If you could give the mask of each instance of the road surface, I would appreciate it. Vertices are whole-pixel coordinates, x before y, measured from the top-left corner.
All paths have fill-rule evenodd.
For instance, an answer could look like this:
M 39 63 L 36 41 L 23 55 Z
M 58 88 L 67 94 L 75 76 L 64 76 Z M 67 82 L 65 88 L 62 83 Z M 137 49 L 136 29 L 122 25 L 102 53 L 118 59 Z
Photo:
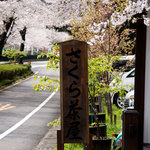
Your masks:
M 0 150 L 31 150 L 35 148 L 38 144 L 40 141 L 48 131 L 47 123 L 54 120 L 58 118 L 60 113 L 59 92 L 59 91 L 55 93 L 47 91 L 37 92 L 36 93 L 32 87 L 32 85 L 36 83 L 38 81 L 35 81 L 33 77 L 32 77 L 20 83 L 10 87 L 2 91 L 0 91 Z M 50 76 L 59 78 L 59 73 L 52 70 L 46 70 L 46 62 L 32 62 L 32 69 L 35 74 L 42 76 L 48 75 Z

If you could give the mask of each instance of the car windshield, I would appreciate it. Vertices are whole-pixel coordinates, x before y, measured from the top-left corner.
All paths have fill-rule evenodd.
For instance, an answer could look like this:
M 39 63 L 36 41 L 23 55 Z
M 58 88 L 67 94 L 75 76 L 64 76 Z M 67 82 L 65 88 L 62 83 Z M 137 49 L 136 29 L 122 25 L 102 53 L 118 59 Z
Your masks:
M 135 66 L 134 62 L 132 62 L 128 60 L 119 60 L 115 62 L 114 62 L 112 66 L 114 70 L 120 70 L 124 72 L 127 72 L 134 68 Z
M 131 72 L 128 76 L 129 77 L 135 77 L 135 70 Z

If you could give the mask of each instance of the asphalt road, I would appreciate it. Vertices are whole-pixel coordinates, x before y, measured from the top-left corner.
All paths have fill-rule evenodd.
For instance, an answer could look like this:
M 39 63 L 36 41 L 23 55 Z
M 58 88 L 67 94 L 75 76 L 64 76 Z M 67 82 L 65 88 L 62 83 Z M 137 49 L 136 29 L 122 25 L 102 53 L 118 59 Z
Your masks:
M 47 123 L 59 117 L 60 112 L 59 93 L 60 92 L 54 93 L 50 93 L 49 91 L 35 92 L 33 88 L 32 89 L 32 85 L 36 83 L 38 81 L 35 81 L 33 77 L 30 78 L 20 83 L 10 87 L 2 91 L 0 91 L 0 109 L 0 123 L 0 150 L 31 150 L 35 148 L 43 137 L 48 132 L 49 128 L 47 127 Z M 46 62 L 35 62 L 33 63 L 32 64 L 32 70 L 41 76 L 48 75 L 54 77 L 59 77 L 59 73 L 51 70 L 46 70 Z

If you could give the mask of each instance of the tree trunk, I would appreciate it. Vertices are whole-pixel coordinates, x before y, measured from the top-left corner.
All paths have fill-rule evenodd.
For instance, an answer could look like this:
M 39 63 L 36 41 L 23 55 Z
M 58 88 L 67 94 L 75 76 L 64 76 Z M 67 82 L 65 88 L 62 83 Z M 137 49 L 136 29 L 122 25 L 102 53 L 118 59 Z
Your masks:
M 110 117 L 111 124 L 112 122 L 113 124 L 113 119 L 112 110 L 112 106 L 110 93 L 106 93 L 105 95 L 107 108 L 107 112 Z
M 2 51 L 6 42 L 6 37 L 7 33 L 5 32 L 3 32 L 0 36 L 0 56 L 2 56 Z
M 25 45 L 24 45 L 26 34 L 27 29 L 26 26 L 22 29 L 24 30 L 20 30 L 20 33 L 22 41 L 23 41 L 20 46 L 20 51 L 24 51 L 24 49 Z M 21 57 L 19 60 L 19 64 L 23 64 L 23 61 Z
M 108 113 L 109 116 L 110 114 L 110 119 L 111 123 L 113 123 L 113 119 L 111 118 L 113 118 L 112 113 L 112 109 L 111 98 L 110 93 L 106 93 L 106 101 Z M 106 80 L 107 85 L 111 84 L 109 82 L 109 78 L 110 80 L 109 75 L 107 71 L 106 77 L 107 81 Z
M 15 20 L 15 18 L 14 17 L 10 17 L 8 20 L 4 21 L 3 22 L 5 27 L 5 31 L 3 31 L 0 35 L 0 57 L 2 55 L 2 51 L 4 47 L 4 45 L 5 45 L 8 38 L 11 34 L 11 32 L 13 28 Z
M 100 113 L 104 113 L 104 105 L 102 101 L 102 95 L 99 95 L 98 98 L 99 107 L 99 111 Z

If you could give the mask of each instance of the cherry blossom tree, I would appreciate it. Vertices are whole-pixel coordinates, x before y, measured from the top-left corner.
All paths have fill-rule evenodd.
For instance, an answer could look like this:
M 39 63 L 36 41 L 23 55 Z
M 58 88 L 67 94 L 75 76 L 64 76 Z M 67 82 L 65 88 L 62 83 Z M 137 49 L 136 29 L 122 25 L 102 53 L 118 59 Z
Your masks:
M 23 43 L 21 44 L 23 47 L 19 49 L 21 49 L 25 46 L 22 45 L 26 44 L 28 46 L 32 44 L 32 46 L 34 42 L 35 41 L 31 40 L 33 43 L 29 42 L 30 40 L 28 40 L 28 43 L 25 41 L 25 36 L 27 40 L 27 38 L 30 37 L 30 39 L 37 39 L 37 37 L 39 37 L 38 40 L 39 43 L 42 43 L 40 39 L 41 36 L 41 38 L 44 36 L 33 34 L 35 33 L 39 33 L 39 31 L 43 30 L 43 34 L 45 34 L 46 22 L 49 20 L 50 16 L 48 9 L 46 9 L 45 5 L 39 0 L 35 1 L 27 1 L 23 0 L 15 3 L 18 5 L 15 11 L 17 13 L 15 13 L 17 17 L 16 24 L 15 28 L 14 26 L 13 34 L 10 40 L 8 41 L 13 42 L 11 41 L 15 42 L 11 44 L 13 44 L 17 42 L 19 46 L 19 43 Z M 21 32 L 24 31 L 26 32 Z M 43 45 L 45 44 L 44 42 Z M 47 42 L 46 44 L 48 45 Z M 24 30 L 25 29 L 27 30 Z
M 0 18 L 0 55 L 2 54 L 2 50 L 8 38 L 11 34 L 11 32 L 14 26 L 15 22 L 16 17 L 15 19 L 13 8 L 10 12 L 10 8 L 9 10 L 8 7 L 4 4 L 7 2 L 1 1 L 0 4 L 1 4 L 0 7 L 0 15 L 1 13 Z M 6 10 L 7 12 L 5 15 Z M 8 8 L 8 12 L 7 10 Z
M 1 56 L 3 48 L 6 43 L 7 40 L 11 34 L 11 32 L 13 28 L 15 20 L 13 17 L 14 16 L 6 18 L 6 20 L 3 20 L 3 22 L 2 26 L 3 26 L 1 30 L 0 31 L 0 56 Z
M 140 0 L 134 1 L 130 0 L 128 3 L 128 4 L 123 11 L 119 12 L 117 12 L 117 11 L 112 14 L 111 19 L 111 20 L 113 24 L 114 25 L 116 26 L 122 24 L 128 20 L 131 20 L 131 18 L 134 23 L 137 19 L 139 19 L 137 15 L 138 14 L 142 14 L 144 10 L 145 11 L 148 11 L 150 7 L 149 8 L 148 0 Z M 149 18 L 147 18 L 147 17 L 143 15 L 144 16 L 139 16 L 142 17 L 143 17 L 145 21 L 145 24 L 148 25 L 149 25 Z
M 11 16 L 12 11 L 15 19 L 15 20 L 13 28 L 11 30 L 11 36 L 6 38 L 5 39 L 5 43 L 2 45 L 1 43 L 2 49 L 7 40 L 7 44 L 12 45 L 16 44 L 21 45 L 19 50 L 23 50 L 25 43 L 26 47 L 29 47 L 35 46 L 38 47 L 49 47 L 49 40 L 53 41 L 52 40 L 52 39 L 46 37 L 52 37 L 51 34 L 53 34 L 53 37 L 62 37 L 58 39 L 60 40 L 64 39 L 63 38 L 61 33 L 58 35 L 57 31 L 55 34 L 53 30 L 47 30 L 46 26 L 56 20 L 52 20 L 52 16 L 56 14 L 52 11 L 51 12 L 51 7 L 54 7 L 54 3 L 53 5 L 50 1 L 34 0 L 31 1 L 27 0 L 8 0 L 10 1 L 5 1 L 1 2 L 0 0 L 0 12 L 2 12 L 0 16 L 2 21 L 3 19 L 5 21 L 6 16 Z M 2 22 L 0 28 L 0 29 L 4 29 L 4 27 L 2 27 Z M 63 34 L 66 39 L 67 34 Z
M 44 44 L 48 46 L 48 40 L 49 40 L 53 41 L 50 37 L 55 37 L 51 35 L 51 32 L 54 36 L 55 35 L 53 30 L 47 31 L 49 30 L 45 27 L 48 26 L 52 27 L 54 26 L 58 27 L 69 26 L 70 28 L 70 21 L 73 17 L 73 15 L 77 15 L 80 18 L 84 9 L 82 5 L 84 1 L 86 6 L 88 4 L 88 0 L 54 0 L 56 1 L 50 0 L 1 0 L 0 3 L 0 34 L 2 34 L 6 30 L 4 22 L 13 16 L 15 20 L 14 22 L 13 20 L 13 26 L 11 26 L 11 30 L 7 32 L 12 31 L 11 34 L 6 33 L 8 34 L 6 35 L 11 35 L 5 39 L 5 43 L 7 40 L 7 43 L 12 45 L 15 44 L 20 45 L 20 43 L 24 43 L 27 47 L 31 47 L 31 45 L 36 45 L 40 46 L 40 42 L 41 44 L 41 48 Z M 115 26 L 121 24 L 127 20 L 133 15 L 140 12 L 140 11 L 144 9 L 148 9 L 147 1 L 145 0 L 143 1 L 137 0 L 137 2 L 134 2 L 130 0 L 124 1 L 126 0 L 122 0 L 119 4 L 117 0 L 114 0 L 114 5 L 119 5 L 117 6 L 114 12 L 111 16 L 111 23 Z M 20 31 L 22 31 L 26 26 L 26 41 L 23 40 L 20 35 Z M 110 3 L 110 1 L 108 0 L 103 0 L 104 3 Z M 149 21 L 145 19 L 146 24 Z M 49 36 L 49 38 L 49 39 L 46 38 Z M 3 47 L 2 43 L 1 46 Z M 58 35 L 58 33 L 55 34 Z M 66 38 L 66 33 L 65 36 Z M 35 38 L 35 43 L 34 41 Z
M 74 14 L 79 14 L 81 10 L 81 4 L 82 0 L 56 0 L 56 1 L 52 10 L 55 14 L 55 16 L 53 16 L 54 21 L 50 23 L 52 24 L 49 25 L 54 26 L 52 25 L 62 26 L 68 24 L 69 24 L 70 20 L 70 18 L 71 20 Z
M 68 1 L 62 0 L 58 0 L 54 1 L 50 0 L 31 0 L 33 1 L 25 0 L 9 0 L 5 1 L 0 1 L 1 5 L 0 10 L 1 8 L 1 16 L 5 17 L 8 13 L 7 10 L 10 12 L 14 12 L 14 16 L 16 17 L 15 24 L 10 38 L 8 39 L 7 44 L 12 45 L 16 44 L 20 46 L 20 43 L 25 43 L 27 47 L 31 47 L 34 43 L 38 45 L 40 40 L 41 41 L 43 42 L 40 42 L 42 44 L 41 47 L 44 45 L 48 46 L 48 34 L 52 37 L 50 34 L 57 35 L 59 34 L 60 35 L 55 37 L 56 40 L 56 37 L 60 37 L 61 33 L 54 33 L 53 29 L 50 29 L 49 33 L 45 26 L 50 26 L 50 27 L 54 26 L 58 27 L 61 26 L 68 25 L 70 20 L 71 19 L 73 14 L 78 14 L 81 10 L 80 6 L 81 8 L 80 2 L 83 0 L 72 0 L 74 1 L 66 0 Z M 22 31 L 26 26 L 26 41 L 24 41 L 20 35 L 20 31 Z M 44 40 L 40 38 L 41 34 L 43 36 L 42 37 L 46 37 L 44 42 Z M 67 35 L 68 34 L 63 34 L 65 39 Z M 32 34 L 36 34 L 38 35 L 33 37 Z M 27 38 L 30 37 L 32 42 Z M 62 35 L 60 39 L 63 39 Z M 36 42 L 33 42 L 34 38 Z M 39 34 L 39 38 L 38 40 L 38 36 Z M 47 35 L 44 34 L 47 33 Z M 42 34 L 43 31 L 43 35 Z
M 75 39 L 79 39 L 80 40 L 85 41 L 90 45 L 90 49 L 89 54 L 90 59 L 99 57 L 104 56 L 108 63 L 103 66 L 103 70 L 105 70 L 101 72 L 106 75 L 104 77 L 102 80 L 103 83 L 99 83 L 103 85 L 100 92 L 101 93 L 105 92 L 107 95 L 106 103 L 108 107 L 108 112 L 110 115 L 111 123 L 112 121 L 112 112 L 111 101 L 109 93 L 112 89 L 109 87 L 110 79 L 112 74 L 109 74 L 109 69 L 107 69 L 113 57 L 111 56 L 115 56 L 121 54 L 121 50 L 127 50 L 130 54 L 130 50 L 134 47 L 135 43 L 135 38 L 131 40 L 130 39 L 130 34 L 134 33 L 135 31 L 134 29 L 128 28 L 121 28 L 125 25 L 124 23 L 131 21 L 131 19 L 135 18 L 137 14 L 142 14 L 144 10 L 148 10 L 148 5 L 146 0 L 145 1 L 141 1 L 133 2 L 129 0 L 130 1 L 118 0 L 114 1 L 104 0 L 95 1 L 93 2 L 89 0 L 87 6 L 85 3 L 84 11 L 82 11 L 82 14 L 80 18 L 78 16 L 71 21 L 72 28 L 72 32 Z M 122 2 L 121 4 L 118 2 Z

